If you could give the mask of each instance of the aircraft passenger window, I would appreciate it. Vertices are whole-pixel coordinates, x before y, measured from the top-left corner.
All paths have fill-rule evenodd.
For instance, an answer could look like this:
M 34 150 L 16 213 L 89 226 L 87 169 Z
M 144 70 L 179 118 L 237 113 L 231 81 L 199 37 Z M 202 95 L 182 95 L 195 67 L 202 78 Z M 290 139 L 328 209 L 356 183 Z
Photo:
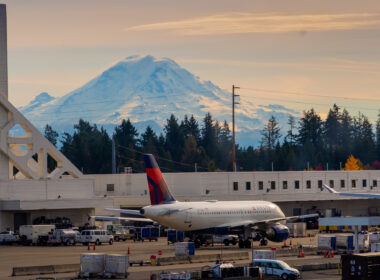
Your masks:
M 365 179 L 362 180 L 362 185 L 363 187 L 367 187 L 367 180 Z
M 299 180 L 296 180 L 294 183 L 294 187 L 295 189 L 299 189 L 300 188 L 300 184 Z
M 258 189 L 261 190 L 263 190 L 264 185 L 263 182 L 264 181 L 259 181 Z
M 251 190 L 251 182 L 246 182 L 246 190 Z
M 373 187 L 377 187 L 377 180 L 373 180 Z
M 306 184 L 307 189 L 311 189 L 311 182 L 312 181 L 308 180 L 307 179 Z
M 234 191 L 238 191 L 238 182 L 233 182 L 233 189 Z
M 287 181 L 283 181 L 283 189 L 288 189 L 288 182 Z
M 341 180 L 340 183 L 341 181 L 341 188 L 345 188 L 345 180 Z

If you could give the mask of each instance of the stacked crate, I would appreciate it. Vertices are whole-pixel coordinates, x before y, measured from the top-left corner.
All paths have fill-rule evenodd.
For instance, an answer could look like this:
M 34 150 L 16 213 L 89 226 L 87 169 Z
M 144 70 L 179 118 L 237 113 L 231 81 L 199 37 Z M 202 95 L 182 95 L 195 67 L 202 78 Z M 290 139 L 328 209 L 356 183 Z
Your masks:
M 342 280 L 374 280 L 379 279 L 380 271 L 380 253 L 364 253 L 362 254 L 342 255 L 341 259 L 342 263 Z

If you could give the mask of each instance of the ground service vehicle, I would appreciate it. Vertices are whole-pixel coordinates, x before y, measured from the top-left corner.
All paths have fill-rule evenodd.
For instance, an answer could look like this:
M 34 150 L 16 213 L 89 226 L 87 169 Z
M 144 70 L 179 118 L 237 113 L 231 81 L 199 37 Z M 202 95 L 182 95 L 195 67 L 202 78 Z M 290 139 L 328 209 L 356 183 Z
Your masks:
M 49 235 L 49 239 L 48 243 L 50 244 L 57 245 L 64 245 L 68 246 L 71 245 L 75 245 L 77 241 L 76 239 L 77 237 L 77 232 L 71 229 L 56 229 L 50 234 Z
M 95 243 L 96 245 L 100 245 L 107 242 L 111 245 L 113 244 L 114 238 L 113 236 L 109 234 L 107 230 L 103 230 L 98 229 L 94 230 L 83 230 L 81 233 L 81 241 L 83 245 L 87 245 L 90 243 Z
M 18 234 L 17 236 L 13 231 L 3 231 L 5 232 L 0 232 L 0 244 L 6 245 L 7 244 L 12 244 L 18 242 L 19 238 Z
M 236 245 L 238 241 L 238 236 L 236 235 L 215 235 L 211 237 L 213 238 L 212 239 L 213 243 L 222 243 L 227 246 L 231 244 L 234 245 Z
M 291 267 L 286 263 L 284 261 L 278 260 L 273 260 L 265 259 L 255 260 L 255 258 L 252 262 L 252 266 L 257 266 L 261 268 L 263 274 L 277 276 L 284 280 L 291 279 L 299 279 L 300 277 L 300 272 L 296 269 Z
M 42 245 L 47 244 L 49 237 L 49 233 L 52 233 L 55 229 L 55 225 L 22 225 L 19 230 L 20 242 L 21 244 L 26 245 L 35 244 Z

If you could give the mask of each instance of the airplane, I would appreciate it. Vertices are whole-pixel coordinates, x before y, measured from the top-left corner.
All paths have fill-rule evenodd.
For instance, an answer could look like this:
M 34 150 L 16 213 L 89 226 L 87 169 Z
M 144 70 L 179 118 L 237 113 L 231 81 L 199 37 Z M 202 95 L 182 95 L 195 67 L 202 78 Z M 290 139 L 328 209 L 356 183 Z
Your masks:
M 370 193 L 353 193 L 339 192 L 333 189 L 327 185 L 325 184 L 323 184 L 323 188 L 324 188 L 330 193 L 337 194 L 341 196 L 356 197 L 371 198 L 380 199 L 380 194 Z
M 143 207 L 140 211 L 124 209 L 104 209 L 108 211 L 135 215 L 139 214 L 160 224 L 170 228 L 186 232 L 187 236 L 195 242 L 197 248 L 204 242 L 203 236 L 206 234 L 214 234 L 218 235 L 231 234 L 239 234 L 239 248 L 251 248 L 251 240 L 260 241 L 260 245 L 267 245 L 268 240 L 276 242 L 282 242 L 289 238 L 289 228 L 285 226 L 285 222 L 308 218 L 317 217 L 317 214 L 298 216 L 286 217 L 282 211 L 276 204 L 266 201 L 225 201 L 209 200 L 193 202 L 181 202 L 176 200 L 169 190 L 164 178 L 156 161 L 152 154 L 144 154 L 144 159 L 146 170 L 151 205 Z

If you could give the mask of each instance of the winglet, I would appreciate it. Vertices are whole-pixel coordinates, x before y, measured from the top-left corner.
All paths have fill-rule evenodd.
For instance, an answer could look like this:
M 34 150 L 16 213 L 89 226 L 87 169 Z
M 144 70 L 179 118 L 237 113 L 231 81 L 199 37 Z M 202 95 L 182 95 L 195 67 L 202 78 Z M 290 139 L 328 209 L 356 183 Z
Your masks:
M 325 188 L 329 193 L 333 193 L 338 194 L 340 193 L 336 191 L 330 187 L 325 184 L 323 184 L 323 188 Z

